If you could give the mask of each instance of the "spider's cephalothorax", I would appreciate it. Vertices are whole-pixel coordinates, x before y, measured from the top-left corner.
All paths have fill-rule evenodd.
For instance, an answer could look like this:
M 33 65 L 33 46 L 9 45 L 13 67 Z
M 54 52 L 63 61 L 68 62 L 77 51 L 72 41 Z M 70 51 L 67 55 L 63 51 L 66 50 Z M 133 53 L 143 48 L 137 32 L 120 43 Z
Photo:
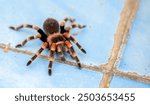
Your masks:
M 43 43 L 43 45 L 41 47 L 29 61 L 28 60 L 27 66 L 31 64 L 33 60 L 35 60 L 41 53 L 44 49 L 48 48 L 48 50 L 50 50 L 49 58 L 49 62 L 48 71 L 49 75 L 51 75 L 52 64 L 55 59 L 54 58 L 55 53 L 59 55 L 61 59 L 62 60 L 64 61 L 65 60 L 64 55 L 65 52 L 69 53 L 71 57 L 75 60 L 76 60 L 78 67 L 81 68 L 81 65 L 76 53 L 71 43 L 71 42 L 75 43 L 80 50 L 84 53 L 86 53 L 86 52 L 81 46 L 69 33 L 70 30 L 77 27 L 77 28 L 81 28 L 80 29 L 85 27 L 85 25 L 83 25 L 83 26 L 74 22 L 75 20 L 70 17 L 66 17 L 60 24 L 60 26 L 56 19 L 50 18 L 46 19 L 44 23 L 43 24 L 44 31 L 36 25 L 24 24 L 21 25 L 16 27 L 10 26 L 10 28 L 14 30 L 18 30 L 22 28 L 29 28 L 37 30 L 37 32 L 40 34 L 36 34 L 34 35 L 29 37 L 19 44 L 16 45 L 16 47 L 21 47 L 25 45 L 28 41 L 39 38 Z M 71 25 L 66 27 L 65 28 L 65 23 L 68 21 L 72 22 L 71 23 Z

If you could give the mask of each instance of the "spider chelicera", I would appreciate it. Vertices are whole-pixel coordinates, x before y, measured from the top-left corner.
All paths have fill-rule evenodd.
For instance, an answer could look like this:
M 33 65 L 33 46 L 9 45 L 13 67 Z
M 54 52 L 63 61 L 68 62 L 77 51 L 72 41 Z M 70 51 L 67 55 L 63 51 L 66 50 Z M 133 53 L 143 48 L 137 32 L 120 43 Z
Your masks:
M 55 59 L 54 58 L 55 53 L 59 55 L 62 61 L 65 61 L 64 55 L 64 51 L 65 52 L 69 53 L 71 57 L 75 60 L 76 60 L 78 67 L 81 68 L 81 66 L 79 58 L 78 58 L 76 53 L 71 43 L 71 41 L 76 44 L 76 45 L 83 53 L 87 53 L 86 52 L 81 46 L 69 33 L 70 30 L 74 28 L 79 28 L 81 29 L 87 26 L 83 25 L 81 25 L 74 22 L 75 21 L 74 19 L 70 17 L 65 17 L 63 21 L 61 21 L 59 25 L 58 21 L 52 18 L 47 18 L 43 24 L 44 31 L 36 25 L 24 24 L 20 25 L 16 27 L 10 26 L 10 28 L 14 30 L 18 30 L 22 28 L 30 28 L 36 30 L 40 34 L 36 34 L 34 35 L 29 37 L 23 41 L 19 44 L 17 44 L 15 48 L 24 46 L 27 42 L 32 40 L 35 39 L 39 38 L 43 43 L 43 45 L 41 47 L 29 61 L 28 60 L 27 66 L 31 64 L 33 60 L 34 60 L 40 55 L 43 50 L 47 48 L 50 52 L 49 59 L 48 74 L 51 75 L 52 71 L 52 64 Z M 71 23 L 71 25 L 66 27 L 65 28 L 65 23 L 68 21 L 72 22 Z

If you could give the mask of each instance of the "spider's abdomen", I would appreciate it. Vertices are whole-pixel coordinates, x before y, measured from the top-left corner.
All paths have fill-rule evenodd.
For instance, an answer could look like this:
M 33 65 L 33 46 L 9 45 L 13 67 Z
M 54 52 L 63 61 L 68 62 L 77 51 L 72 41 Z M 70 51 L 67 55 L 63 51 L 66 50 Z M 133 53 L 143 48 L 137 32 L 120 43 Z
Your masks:
M 52 18 L 47 18 L 44 23 L 43 26 L 43 27 L 45 31 L 48 35 L 51 34 L 59 32 L 59 25 L 58 21 Z

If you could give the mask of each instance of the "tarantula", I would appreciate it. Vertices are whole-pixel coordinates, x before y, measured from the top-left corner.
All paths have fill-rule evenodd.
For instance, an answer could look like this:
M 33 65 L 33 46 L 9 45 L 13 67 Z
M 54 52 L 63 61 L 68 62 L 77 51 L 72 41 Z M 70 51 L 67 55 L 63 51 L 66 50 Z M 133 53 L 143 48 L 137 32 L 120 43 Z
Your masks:
M 35 54 L 27 63 L 27 66 L 31 64 L 33 60 L 34 60 L 40 55 L 43 50 L 47 48 L 50 52 L 49 59 L 48 74 L 51 75 L 52 71 L 52 64 L 55 59 L 54 58 L 55 53 L 59 55 L 62 61 L 65 61 L 64 52 L 65 52 L 69 53 L 72 58 L 76 60 L 78 67 L 81 68 L 81 66 L 79 58 L 78 58 L 76 53 L 71 43 L 71 41 L 76 44 L 76 45 L 83 53 L 87 53 L 86 52 L 81 46 L 69 33 L 70 30 L 74 28 L 79 28 L 81 29 L 87 26 L 83 25 L 81 25 L 74 22 L 75 21 L 74 19 L 70 17 L 67 17 L 62 20 L 59 25 L 58 21 L 52 18 L 47 18 L 43 24 L 43 27 L 44 31 L 36 25 L 24 24 L 20 25 L 16 27 L 12 26 L 10 26 L 10 29 L 17 30 L 21 29 L 22 28 L 28 28 L 36 30 L 40 34 L 36 34 L 34 35 L 29 37 L 23 41 L 19 44 L 16 45 L 15 48 L 24 46 L 27 42 L 33 40 L 33 39 L 37 39 L 39 38 L 43 43 L 43 45 L 41 47 Z M 68 21 L 72 22 L 71 23 L 71 25 L 66 27 L 65 28 L 65 23 Z

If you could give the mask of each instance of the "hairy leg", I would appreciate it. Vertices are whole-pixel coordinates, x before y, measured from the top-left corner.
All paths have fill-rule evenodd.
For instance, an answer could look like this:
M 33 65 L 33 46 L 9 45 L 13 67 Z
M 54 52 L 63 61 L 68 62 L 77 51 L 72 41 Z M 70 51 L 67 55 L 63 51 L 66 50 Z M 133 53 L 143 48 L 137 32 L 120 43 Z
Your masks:
M 51 75 L 52 73 L 52 64 L 54 60 L 54 56 L 56 49 L 56 43 L 52 43 L 50 47 L 51 47 L 50 52 L 49 61 L 48 70 L 48 74 Z
M 40 55 L 43 50 L 47 48 L 48 44 L 47 42 L 44 42 L 42 46 L 35 54 L 32 58 L 28 61 L 27 66 L 31 64 L 32 62 L 33 61 Z
M 69 21 L 72 23 L 76 20 L 70 17 L 66 17 L 60 22 L 60 26 L 61 32 L 62 33 L 66 32 L 65 27 L 66 22 Z
M 67 32 L 63 34 L 66 38 L 70 40 L 74 43 L 75 43 L 78 48 L 84 53 L 86 53 L 86 52 L 79 43 L 75 40 L 73 36 L 72 36 L 68 33 Z
M 63 48 L 62 44 L 58 44 L 60 45 L 57 45 L 57 51 L 62 61 L 65 61 L 65 57 L 64 56 L 62 46 Z
M 74 56 L 73 57 L 76 61 L 78 65 L 79 68 L 81 68 L 81 64 L 79 58 L 78 58 L 76 53 L 71 44 L 69 41 L 65 41 L 65 43 L 67 46 L 71 51 L 72 55 L 70 56 Z
M 36 25 L 24 24 L 20 25 L 15 27 L 13 26 L 8 27 L 13 30 L 14 30 L 18 31 L 17 30 L 24 28 L 28 28 L 32 29 L 37 30 L 37 32 L 41 34 L 40 40 L 44 42 L 47 42 L 47 36 L 43 31 L 43 30 Z
M 27 42 L 41 37 L 41 35 L 40 34 L 36 34 L 33 36 L 31 36 L 26 39 L 19 44 L 18 44 L 14 47 L 18 48 L 16 47 L 21 47 L 25 45 Z

